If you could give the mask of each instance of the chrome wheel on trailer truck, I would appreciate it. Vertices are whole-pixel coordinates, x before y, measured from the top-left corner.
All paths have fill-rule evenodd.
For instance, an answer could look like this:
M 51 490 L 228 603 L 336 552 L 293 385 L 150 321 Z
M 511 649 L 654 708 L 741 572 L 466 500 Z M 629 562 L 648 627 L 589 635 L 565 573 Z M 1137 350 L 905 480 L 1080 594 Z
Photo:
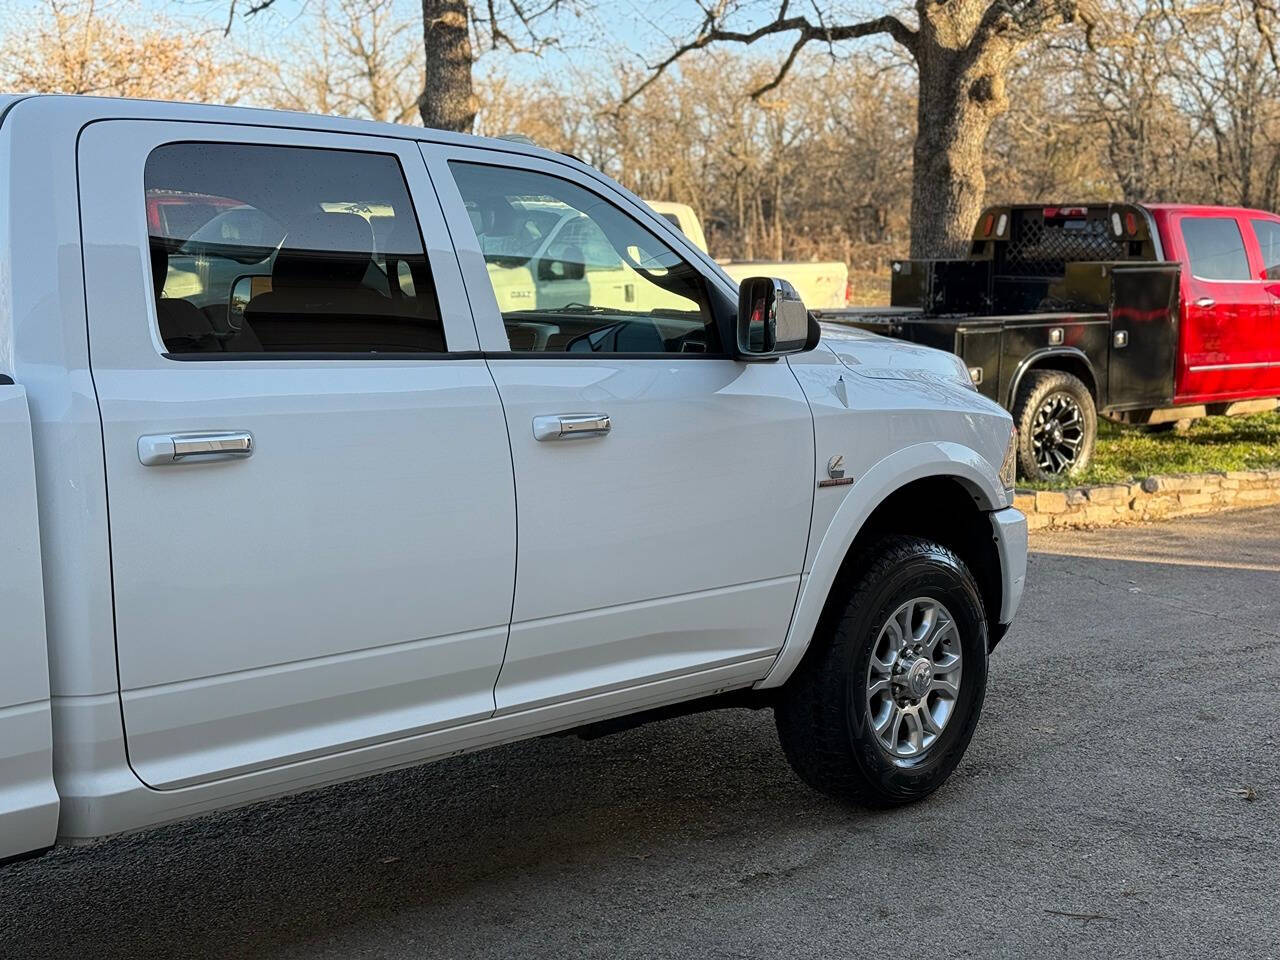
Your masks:
M 1018 450 L 1019 474 L 1030 480 L 1046 480 L 1080 473 L 1090 464 L 1097 435 L 1097 412 L 1092 395 L 1083 382 L 1072 374 L 1056 370 L 1037 370 L 1026 375 L 1019 387 L 1013 413 L 1019 432 Z

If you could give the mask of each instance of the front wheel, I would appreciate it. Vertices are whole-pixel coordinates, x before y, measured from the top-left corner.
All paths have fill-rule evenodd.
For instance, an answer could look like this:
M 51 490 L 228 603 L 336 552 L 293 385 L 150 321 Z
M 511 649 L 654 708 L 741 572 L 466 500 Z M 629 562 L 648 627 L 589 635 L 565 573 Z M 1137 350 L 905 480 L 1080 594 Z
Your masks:
M 1056 370 L 1036 370 L 1026 374 L 1019 387 L 1012 414 L 1018 429 L 1018 459 L 1021 476 L 1033 481 L 1044 481 L 1077 475 L 1086 469 L 1091 460 L 1097 435 L 1097 414 L 1093 397 L 1083 382 L 1072 374 Z
M 871 551 L 860 576 L 838 608 L 829 611 L 813 640 L 814 647 L 782 690 L 774 712 L 784 754 L 799 777 L 814 788 L 837 799 L 880 808 L 919 800 L 941 786 L 961 759 L 974 731 L 984 699 L 987 675 L 987 621 L 977 585 L 964 562 L 949 549 L 918 537 L 887 538 Z

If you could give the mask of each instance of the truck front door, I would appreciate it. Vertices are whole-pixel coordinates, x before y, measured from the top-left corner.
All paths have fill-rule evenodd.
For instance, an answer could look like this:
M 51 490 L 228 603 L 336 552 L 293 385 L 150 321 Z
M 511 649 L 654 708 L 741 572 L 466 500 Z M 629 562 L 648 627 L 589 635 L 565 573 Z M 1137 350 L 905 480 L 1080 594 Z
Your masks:
M 171 788 L 322 757 L 488 717 L 506 640 L 514 583 L 514 490 L 506 428 L 496 388 L 481 358 L 458 267 L 417 146 L 412 141 L 201 123 L 111 120 L 85 129 L 79 160 L 90 348 L 105 449 L 119 678 L 129 761 L 145 784 Z M 145 195 L 205 207 L 163 225 L 148 222 Z
M 555 161 L 476 150 L 423 147 L 459 253 L 481 342 L 504 403 L 517 479 L 518 571 L 511 637 L 496 693 L 499 714 L 585 697 L 627 692 L 632 702 L 653 702 L 761 678 L 784 640 L 800 584 L 815 486 L 813 426 L 807 402 L 787 362 L 741 363 L 725 355 L 718 320 L 737 300 L 725 284 L 702 273 L 628 209 L 625 197 Z M 485 265 L 509 246 L 502 237 L 476 236 L 471 223 L 508 221 L 508 209 L 526 206 L 534 198 L 553 198 L 589 220 L 573 273 L 614 276 L 626 273 L 638 287 L 633 297 L 615 285 L 592 284 L 588 301 L 531 310 L 500 310 Z M 547 332 L 535 345 L 523 332 L 532 324 Z
M 1183 328 L 1177 401 L 1184 402 L 1210 402 L 1265 396 L 1274 348 L 1272 297 L 1252 267 L 1245 240 L 1245 226 L 1234 214 L 1208 216 L 1185 214 L 1175 218 L 1175 231 L 1182 245 L 1183 275 Z

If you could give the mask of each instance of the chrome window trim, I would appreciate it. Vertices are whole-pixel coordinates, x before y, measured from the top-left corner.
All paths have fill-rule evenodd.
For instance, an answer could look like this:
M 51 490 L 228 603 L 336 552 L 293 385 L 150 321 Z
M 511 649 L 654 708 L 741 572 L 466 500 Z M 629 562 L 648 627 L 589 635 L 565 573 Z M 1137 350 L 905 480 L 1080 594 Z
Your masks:
M 1256 369 L 1280 367 L 1280 361 L 1260 361 L 1258 362 L 1228 363 L 1219 364 L 1189 365 L 1188 370 L 1192 372 L 1200 372 L 1245 369 Z

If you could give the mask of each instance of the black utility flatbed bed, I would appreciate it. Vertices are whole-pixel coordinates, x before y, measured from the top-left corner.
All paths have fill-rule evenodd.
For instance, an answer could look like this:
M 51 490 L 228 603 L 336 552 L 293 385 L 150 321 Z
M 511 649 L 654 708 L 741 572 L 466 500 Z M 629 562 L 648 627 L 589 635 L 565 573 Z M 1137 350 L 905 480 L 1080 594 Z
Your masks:
M 1018 325 L 1041 326 L 1054 323 L 1109 322 L 1110 316 L 1107 311 L 1054 311 L 1007 314 L 925 314 L 922 309 L 909 307 L 854 307 L 813 311 L 814 316 L 820 321 L 863 327 L 873 330 L 877 327 L 910 322 L 941 324 L 952 324 L 958 327 L 987 325 L 1014 326 Z
M 999 207 L 987 211 L 977 225 L 968 257 L 950 260 L 899 260 L 892 264 L 890 304 L 814 311 L 820 321 L 851 326 L 953 352 L 963 358 L 980 392 L 1013 410 L 1024 375 L 1034 369 L 1056 369 L 1074 375 L 1087 386 L 1099 413 L 1157 408 L 1170 402 L 1178 320 L 1179 263 L 1163 261 L 1151 224 L 1139 208 L 1121 205 L 1092 207 Z
M 952 352 L 962 358 L 978 391 L 1012 411 L 1020 431 L 1019 461 L 1024 475 L 1039 479 L 1086 465 L 1090 456 L 1098 414 L 1138 421 L 1172 402 L 1179 323 L 1179 263 L 1165 261 L 1151 218 L 1142 208 L 1124 204 L 1087 207 L 991 207 L 979 220 L 966 257 L 948 260 L 898 260 L 892 264 L 890 305 L 815 311 L 819 321 L 850 326 Z

